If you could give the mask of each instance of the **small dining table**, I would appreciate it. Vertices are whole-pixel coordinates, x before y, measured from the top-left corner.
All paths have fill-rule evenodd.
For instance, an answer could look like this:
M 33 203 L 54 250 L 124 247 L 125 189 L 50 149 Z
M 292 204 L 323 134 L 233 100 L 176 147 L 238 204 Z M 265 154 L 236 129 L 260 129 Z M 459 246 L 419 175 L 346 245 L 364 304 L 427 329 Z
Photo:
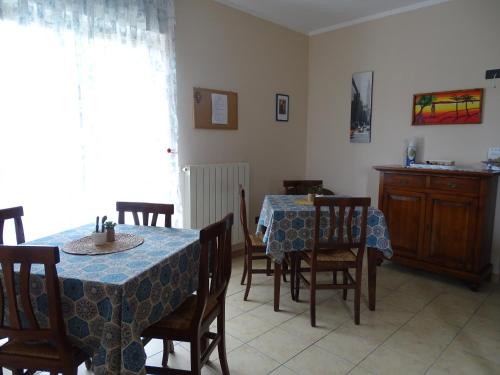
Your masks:
M 274 282 L 274 310 L 279 311 L 281 276 L 282 269 L 281 265 L 286 253 L 312 249 L 315 217 L 315 208 L 312 203 L 307 201 L 307 196 L 293 195 L 267 195 L 264 199 L 257 227 L 257 233 L 264 233 L 263 241 L 266 245 L 266 253 L 272 257 L 275 263 Z M 370 206 L 368 210 L 366 241 L 368 265 L 368 280 L 369 306 L 370 310 L 375 310 L 376 290 L 376 268 L 382 257 L 391 258 L 393 253 L 389 236 L 389 232 L 384 215 L 381 210 Z M 360 215 L 354 215 L 353 226 L 354 237 L 360 234 Z
M 115 229 L 117 233 L 130 233 L 144 238 L 144 243 L 132 249 L 112 254 L 90 256 L 68 254 L 60 250 L 60 262 L 57 267 L 60 283 L 63 313 L 68 337 L 73 344 L 92 354 L 95 374 L 145 374 L 146 355 L 141 338 L 142 331 L 173 311 L 197 288 L 200 247 L 198 230 L 126 225 L 117 225 Z M 30 284 L 30 293 L 34 301 L 35 314 L 41 325 L 48 324 L 47 297 L 42 269 L 33 268 Z M 68 242 L 87 236 L 92 232 L 94 225 L 90 224 L 26 243 L 28 245 L 63 246 Z

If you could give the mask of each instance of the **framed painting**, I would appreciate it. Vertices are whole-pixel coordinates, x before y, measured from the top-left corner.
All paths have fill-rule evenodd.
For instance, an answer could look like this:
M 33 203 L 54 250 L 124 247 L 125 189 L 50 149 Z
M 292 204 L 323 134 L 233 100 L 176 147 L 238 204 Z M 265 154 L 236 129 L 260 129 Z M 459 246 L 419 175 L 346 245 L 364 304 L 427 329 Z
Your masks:
M 415 94 L 413 98 L 412 125 L 446 125 L 469 124 L 480 124 L 482 120 L 483 88 L 471 89 Z
M 289 118 L 289 96 L 284 94 L 276 94 L 276 121 L 287 122 L 288 122 Z
M 372 109 L 373 71 L 365 72 L 355 73 L 352 75 L 351 96 L 351 109 L 350 132 L 350 143 L 371 143 Z

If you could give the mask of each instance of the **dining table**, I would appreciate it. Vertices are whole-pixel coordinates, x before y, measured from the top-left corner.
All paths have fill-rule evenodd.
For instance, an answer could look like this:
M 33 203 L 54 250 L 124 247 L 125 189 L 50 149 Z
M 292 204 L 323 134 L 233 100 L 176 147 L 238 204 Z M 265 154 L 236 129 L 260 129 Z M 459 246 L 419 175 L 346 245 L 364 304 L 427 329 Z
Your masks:
M 91 355 L 95 374 L 145 374 L 146 353 L 140 336 L 144 329 L 162 319 L 185 301 L 197 288 L 200 247 L 199 242 L 199 230 L 127 225 L 120 224 L 115 227 L 116 234 L 125 233 L 143 237 L 143 243 L 129 250 L 111 254 L 95 255 L 73 255 L 60 250 L 60 261 L 57 265 L 66 333 L 73 344 Z M 35 314 L 41 326 L 48 325 L 47 297 L 43 275 L 43 269 L 34 267 L 30 278 L 30 292 L 34 305 Z M 32 245 L 57 246 L 61 249 L 70 242 L 90 235 L 95 225 L 89 224 L 26 243 Z
M 307 200 L 307 196 L 299 195 L 265 195 L 257 227 L 257 234 L 263 234 L 263 241 L 266 245 L 266 253 L 275 261 L 274 284 L 274 310 L 279 311 L 282 264 L 286 253 L 290 253 L 312 249 L 315 218 L 315 206 Z M 383 258 L 391 258 L 393 253 L 388 229 L 384 214 L 381 210 L 370 206 L 368 210 L 366 238 L 368 269 L 368 297 L 370 310 L 375 310 L 376 294 L 376 268 Z M 360 232 L 360 215 L 354 214 L 352 223 L 354 238 L 359 238 Z M 328 216 L 326 211 L 324 216 Z

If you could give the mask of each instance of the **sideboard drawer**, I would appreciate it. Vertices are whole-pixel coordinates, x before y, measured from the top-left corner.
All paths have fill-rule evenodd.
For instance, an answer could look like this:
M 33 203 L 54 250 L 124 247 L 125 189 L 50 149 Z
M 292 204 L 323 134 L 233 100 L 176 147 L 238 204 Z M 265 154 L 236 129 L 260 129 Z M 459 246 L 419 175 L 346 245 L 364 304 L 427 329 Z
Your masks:
M 425 187 L 426 178 L 422 175 L 417 175 L 386 173 L 384 176 L 384 183 L 388 185 L 393 186 L 404 187 L 421 188 Z
M 432 176 L 430 179 L 430 188 L 442 190 L 468 193 L 472 193 L 474 194 L 479 192 L 480 184 L 480 180 L 472 178 L 446 177 L 438 176 Z

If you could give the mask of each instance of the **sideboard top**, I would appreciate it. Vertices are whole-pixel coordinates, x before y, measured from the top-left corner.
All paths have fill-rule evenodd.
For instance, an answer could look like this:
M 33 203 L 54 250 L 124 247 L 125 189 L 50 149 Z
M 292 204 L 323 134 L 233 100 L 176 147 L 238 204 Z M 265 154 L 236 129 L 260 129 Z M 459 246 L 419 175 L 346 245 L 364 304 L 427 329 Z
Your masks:
M 373 168 L 379 171 L 384 172 L 398 172 L 402 173 L 423 174 L 455 175 L 464 176 L 487 177 L 492 177 L 497 176 L 500 172 L 491 171 L 485 168 L 478 168 L 471 166 L 453 166 L 442 168 L 436 168 L 432 166 L 424 167 L 408 167 L 400 165 L 385 165 L 383 166 L 374 166 Z

